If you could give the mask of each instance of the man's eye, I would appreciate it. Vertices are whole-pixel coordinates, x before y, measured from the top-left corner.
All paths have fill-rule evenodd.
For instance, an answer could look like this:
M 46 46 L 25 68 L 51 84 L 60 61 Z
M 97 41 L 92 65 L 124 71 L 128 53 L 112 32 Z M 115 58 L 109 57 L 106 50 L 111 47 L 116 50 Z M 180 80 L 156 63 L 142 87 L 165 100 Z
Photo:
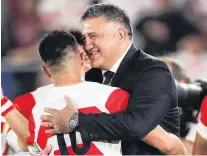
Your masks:
M 97 37 L 95 36 L 90 36 L 90 38 L 95 39 Z

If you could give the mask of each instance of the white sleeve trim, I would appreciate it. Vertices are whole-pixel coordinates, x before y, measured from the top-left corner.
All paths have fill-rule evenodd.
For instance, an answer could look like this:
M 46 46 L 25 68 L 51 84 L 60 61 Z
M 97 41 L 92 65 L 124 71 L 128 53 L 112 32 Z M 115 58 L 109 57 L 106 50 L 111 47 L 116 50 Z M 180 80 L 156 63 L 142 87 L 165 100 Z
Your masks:
M 2 113 L 12 106 L 14 104 L 9 100 L 2 106 L 1 107 L 1 113 Z
M 207 140 L 207 126 L 206 126 L 201 122 L 199 122 L 198 125 L 198 132 L 201 136 L 202 137 Z

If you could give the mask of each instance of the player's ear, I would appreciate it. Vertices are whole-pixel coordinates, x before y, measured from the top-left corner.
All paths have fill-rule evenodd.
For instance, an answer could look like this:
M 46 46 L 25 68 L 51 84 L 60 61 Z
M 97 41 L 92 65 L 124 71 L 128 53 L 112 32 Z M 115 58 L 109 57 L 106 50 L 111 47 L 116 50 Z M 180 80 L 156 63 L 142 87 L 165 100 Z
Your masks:
M 85 60 L 84 56 L 84 52 L 82 52 L 80 53 L 81 65 L 84 65 L 84 58 Z
M 51 74 L 50 73 L 45 65 L 42 65 L 41 68 L 46 75 L 50 78 L 51 78 Z

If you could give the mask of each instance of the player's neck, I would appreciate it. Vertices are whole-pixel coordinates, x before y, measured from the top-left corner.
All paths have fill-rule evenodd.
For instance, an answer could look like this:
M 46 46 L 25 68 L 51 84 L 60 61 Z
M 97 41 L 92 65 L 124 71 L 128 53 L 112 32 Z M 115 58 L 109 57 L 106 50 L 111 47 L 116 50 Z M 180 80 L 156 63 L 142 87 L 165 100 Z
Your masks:
M 52 77 L 52 82 L 55 87 L 66 86 L 72 85 L 83 82 L 84 80 L 82 79 L 80 74 L 59 74 L 57 75 Z

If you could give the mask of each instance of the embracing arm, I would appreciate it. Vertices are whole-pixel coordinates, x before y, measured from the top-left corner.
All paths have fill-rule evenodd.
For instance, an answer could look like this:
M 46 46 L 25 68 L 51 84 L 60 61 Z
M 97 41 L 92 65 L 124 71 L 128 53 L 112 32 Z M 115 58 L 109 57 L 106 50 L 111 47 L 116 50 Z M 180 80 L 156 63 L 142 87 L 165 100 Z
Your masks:
M 153 133 L 154 129 L 160 122 L 163 118 L 172 101 L 172 81 L 170 73 L 167 69 L 163 68 L 152 68 L 145 71 L 142 75 L 142 79 L 137 79 L 131 94 L 127 109 L 126 111 L 116 113 L 108 114 L 104 113 L 98 114 L 88 114 L 88 115 L 80 113 L 79 118 L 79 126 L 78 131 L 80 131 L 84 141 L 101 140 L 124 140 L 143 139 L 144 140 L 148 133 Z M 152 139 L 160 138 L 160 132 L 159 134 L 155 132 L 151 139 L 148 138 L 146 142 L 149 144 Z
M 164 116 L 172 101 L 172 94 L 171 92 L 172 82 L 169 71 L 165 69 L 161 68 L 156 68 L 154 69 L 150 69 L 143 74 L 141 79 L 137 80 L 132 91 L 126 111 L 119 112 L 110 114 L 105 113 L 95 114 L 79 114 L 79 126 L 78 131 L 80 131 L 83 139 L 86 141 L 97 140 L 121 140 L 119 139 L 126 140 L 138 139 L 142 138 L 152 130 L 160 123 Z M 96 137 L 92 137 L 94 133 L 97 133 Z

